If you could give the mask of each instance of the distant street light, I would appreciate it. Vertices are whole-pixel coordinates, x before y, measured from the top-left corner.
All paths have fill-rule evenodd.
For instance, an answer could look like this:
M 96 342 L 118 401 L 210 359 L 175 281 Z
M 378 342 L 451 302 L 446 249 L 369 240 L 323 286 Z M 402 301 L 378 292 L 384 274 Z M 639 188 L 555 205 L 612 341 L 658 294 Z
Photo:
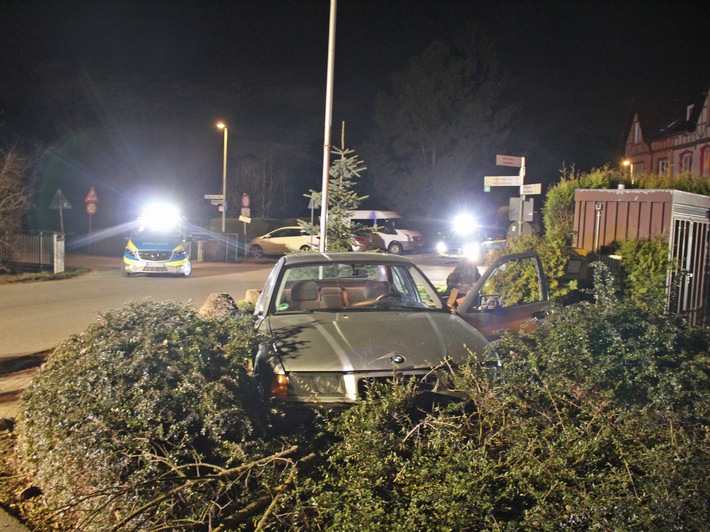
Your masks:
M 222 194 L 223 198 L 222 209 L 222 217 L 221 232 L 224 233 L 226 228 L 226 211 L 227 207 L 226 196 L 226 182 L 227 160 L 228 134 L 228 129 L 225 123 L 219 122 L 216 126 L 224 132 L 223 139 L 224 137 L 223 158 L 223 181 Z

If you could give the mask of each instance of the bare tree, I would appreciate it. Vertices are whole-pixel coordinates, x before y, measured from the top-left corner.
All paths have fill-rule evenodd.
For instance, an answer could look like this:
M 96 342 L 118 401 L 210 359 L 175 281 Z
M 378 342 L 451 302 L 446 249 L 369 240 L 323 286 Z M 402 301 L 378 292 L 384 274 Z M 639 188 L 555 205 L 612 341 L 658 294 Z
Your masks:
M 283 167 L 271 155 L 262 159 L 245 161 L 240 164 L 239 170 L 239 178 L 244 184 L 244 189 L 249 192 L 252 205 L 252 215 L 260 217 L 279 217 L 284 213 L 284 205 L 288 205 L 288 201 L 293 195 L 293 188 Z
M 29 195 L 24 183 L 24 179 L 30 164 L 29 158 L 23 157 L 15 148 L 8 151 L 0 151 L 0 264 L 5 264 L 9 259 L 11 246 L 22 225 L 22 219 Z

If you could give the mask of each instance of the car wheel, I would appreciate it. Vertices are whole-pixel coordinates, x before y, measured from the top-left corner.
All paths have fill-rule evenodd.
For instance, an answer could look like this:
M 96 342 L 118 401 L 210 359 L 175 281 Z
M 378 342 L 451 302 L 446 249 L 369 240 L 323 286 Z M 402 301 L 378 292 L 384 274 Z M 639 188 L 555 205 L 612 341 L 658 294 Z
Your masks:
M 309 252 L 313 251 L 313 248 L 309 245 L 304 245 L 300 247 L 300 251 L 303 252 Z
M 389 244 L 388 248 L 388 252 L 395 255 L 401 255 L 403 251 L 402 245 L 398 242 L 393 242 Z
M 252 245 L 249 249 L 249 256 L 253 258 L 259 258 L 263 256 L 263 250 L 260 246 L 255 244 L 256 245 Z

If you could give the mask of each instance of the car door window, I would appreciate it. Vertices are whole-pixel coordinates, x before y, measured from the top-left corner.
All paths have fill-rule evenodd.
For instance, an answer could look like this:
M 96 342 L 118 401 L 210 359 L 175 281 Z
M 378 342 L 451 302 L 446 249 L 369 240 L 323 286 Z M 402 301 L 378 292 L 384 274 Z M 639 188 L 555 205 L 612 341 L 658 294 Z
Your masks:
M 510 307 L 537 302 L 543 300 L 543 292 L 540 285 L 540 278 L 536 261 L 530 256 L 529 258 L 506 262 L 494 271 L 483 285 L 480 292 L 481 296 L 479 306 L 486 308 L 493 306 Z

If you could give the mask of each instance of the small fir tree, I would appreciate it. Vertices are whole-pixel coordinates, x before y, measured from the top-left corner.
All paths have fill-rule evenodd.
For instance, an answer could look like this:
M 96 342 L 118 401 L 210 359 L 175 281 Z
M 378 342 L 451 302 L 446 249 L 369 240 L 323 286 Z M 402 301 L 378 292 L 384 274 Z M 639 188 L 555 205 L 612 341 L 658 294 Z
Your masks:
M 333 161 L 329 170 L 327 229 L 326 250 L 333 252 L 351 250 L 356 233 L 368 230 L 363 225 L 349 222 L 352 211 L 357 210 L 361 202 L 369 196 L 359 196 L 355 189 L 361 172 L 366 169 L 363 162 L 354 154 L 354 150 L 343 148 L 336 148 L 331 152 L 338 157 Z M 309 194 L 303 195 L 313 201 L 315 205 L 321 206 L 322 192 L 311 190 Z M 298 223 L 311 234 L 318 234 L 320 229 L 317 225 L 302 221 Z

